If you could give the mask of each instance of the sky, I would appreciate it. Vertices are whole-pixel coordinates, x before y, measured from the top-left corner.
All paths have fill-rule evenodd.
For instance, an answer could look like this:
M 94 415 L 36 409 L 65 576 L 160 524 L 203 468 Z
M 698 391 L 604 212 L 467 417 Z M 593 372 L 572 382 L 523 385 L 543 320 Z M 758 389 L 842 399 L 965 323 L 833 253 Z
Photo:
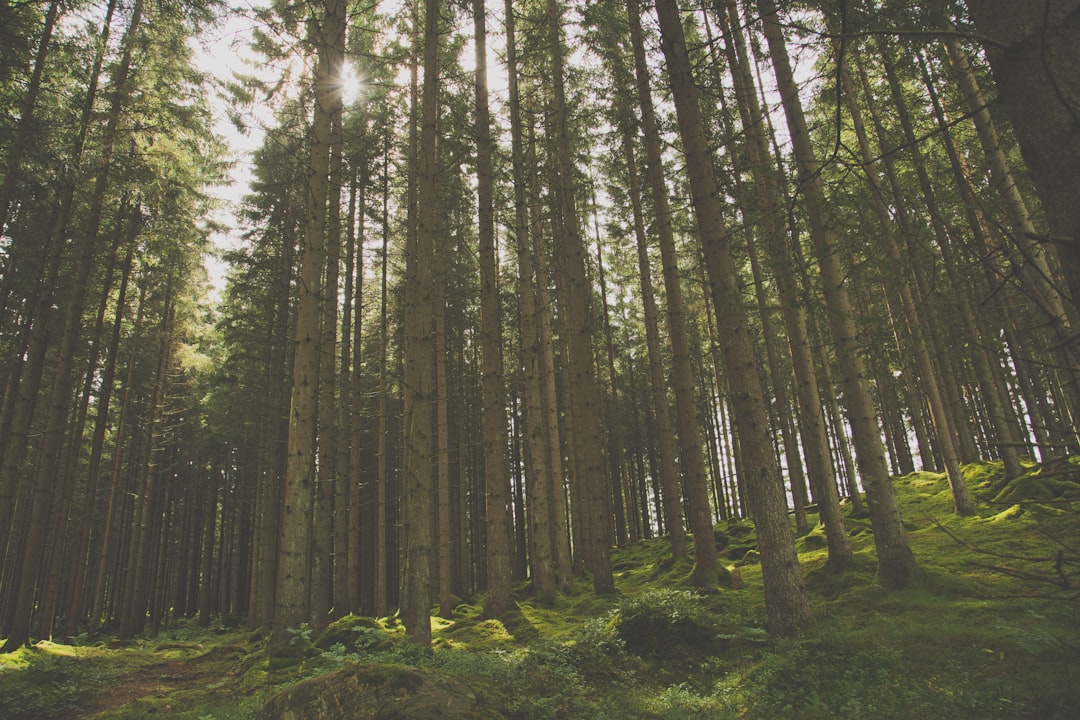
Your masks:
M 210 100 L 214 113 L 214 132 L 229 145 L 229 158 L 233 164 L 229 184 L 211 187 L 210 191 L 220 202 L 214 218 L 226 230 L 212 234 L 211 241 L 218 251 L 235 247 L 239 241 L 239 231 L 236 216 L 241 199 L 248 191 L 251 176 L 250 157 L 262 142 L 263 128 L 270 118 L 260 117 L 258 108 L 247 118 L 248 132 L 242 133 L 229 121 L 227 111 L 232 107 L 225 88 L 235 72 L 252 73 L 258 69 L 257 57 L 248 47 L 255 21 L 245 11 L 230 12 L 228 17 L 206 30 L 201 37 L 192 41 L 196 67 L 210 76 Z M 214 254 L 205 259 L 211 286 L 211 299 L 217 299 L 224 288 L 226 267 Z M 263 4 L 261 0 L 242 3 L 247 8 Z

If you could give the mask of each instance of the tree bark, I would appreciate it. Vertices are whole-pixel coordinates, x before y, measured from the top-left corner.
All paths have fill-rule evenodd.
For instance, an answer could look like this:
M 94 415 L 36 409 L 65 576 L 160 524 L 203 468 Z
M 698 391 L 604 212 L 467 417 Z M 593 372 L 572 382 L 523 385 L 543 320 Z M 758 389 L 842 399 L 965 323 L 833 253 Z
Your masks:
M 507 459 L 508 437 L 502 351 L 502 335 L 494 213 L 491 123 L 488 97 L 486 8 L 484 0 L 473 0 L 473 11 L 476 64 L 475 79 L 476 113 L 478 225 L 478 252 L 480 263 L 481 340 L 482 348 L 482 431 L 484 484 L 485 494 L 483 511 L 486 533 L 487 596 L 484 607 L 484 617 L 494 618 L 502 616 L 512 608 L 512 527 L 510 493 L 510 475 Z
M 299 260 L 300 271 L 293 352 L 293 378 L 289 414 L 288 451 L 280 519 L 281 527 L 271 645 L 275 654 L 289 654 L 290 631 L 312 621 L 311 591 L 314 531 L 312 517 L 317 479 L 317 461 L 319 367 L 322 341 L 320 329 L 320 306 L 323 296 L 323 273 L 325 268 L 328 179 L 331 138 L 331 121 L 336 92 L 332 85 L 332 65 L 329 52 L 339 0 L 326 0 L 316 36 L 322 39 L 315 75 L 315 104 L 311 128 L 312 138 L 308 166 L 303 238 Z
M 403 470 L 403 537 L 405 552 L 404 620 L 408 637 L 418 645 L 429 646 L 431 642 L 430 608 L 434 558 L 433 514 L 434 460 L 433 414 L 435 409 L 435 341 L 432 324 L 435 298 L 432 266 L 438 242 L 436 237 L 440 230 L 437 185 L 437 124 L 439 104 L 439 46 L 440 0 L 426 0 L 423 30 L 423 70 L 416 177 L 417 225 L 411 247 L 407 251 L 404 373 L 405 395 L 404 429 L 405 451 Z
M 832 229 L 819 171 L 820 167 L 812 147 L 774 0 L 757 0 L 791 136 L 802 191 L 805 195 L 808 218 L 836 352 L 856 454 L 871 516 L 878 559 L 878 579 L 885 586 L 895 587 L 904 585 L 916 561 L 910 549 L 888 473 L 883 446 L 867 381 L 865 363 L 856 341 L 856 328 L 852 306 L 844 281 L 845 276 L 838 250 L 838 242 Z
M 574 390 L 569 400 L 575 431 L 572 436 L 579 471 L 574 480 L 582 492 L 583 505 L 577 508 L 574 539 L 581 541 L 587 568 L 592 574 L 594 592 L 598 594 L 614 592 L 615 588 L 610 559 L 611 538 L 610 519 L 607 513 L 609 492 L 605 475 L 600 427 L 599 394 L 592 346 L 594 323 L 591 310 L 592 289 L 586 273 L 586 256 L 575 194 L 574 169 L 564 86 L 565 76 L 561 7 L 553 0 L 547 0 L 548 44 L 551 55 L 551 114 L 556 184 L 553 188 L 562 232 L 555 232 L 557 252 L 556 258 L 557 282 L 565 284 L 566 306 L 562 308 L 562 324 L 566 337 L 568 379 Z
M 723 355 L 733 390 L 733 403 L 747 475 L 745 483 L 759 538 L 769 631 L 782 635 L 794 634 L 810 626 L 814 620 L 803 583 L 793 537 L 787 520 L 787 507 L 769 433 L 763 393 L 746 314 L 739 291 L 739 282 L 723 220 L 718 188 L 712 165 L 712 155 L 705 137 L 703 121 L 677 4 L 671 0 L 657 0 L 656 5 L 661 31 L 661 43 L 666 61 L 691 187 L 693 203 L 721 332 L 724 336 Z M 715 549 L 711 532 L 706 537 L 696 536 L 695 547 L 705 541 Z

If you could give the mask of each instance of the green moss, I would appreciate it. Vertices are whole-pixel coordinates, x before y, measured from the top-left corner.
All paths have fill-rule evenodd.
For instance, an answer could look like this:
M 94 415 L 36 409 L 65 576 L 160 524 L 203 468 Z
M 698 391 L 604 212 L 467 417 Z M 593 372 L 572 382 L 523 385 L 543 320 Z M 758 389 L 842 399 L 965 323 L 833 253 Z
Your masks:
M 445 647 L 466 650 L 491 650 L 511 647 L 514 642 L 514 638 L 509 632 L 501 620 L 493 619 L 478 621 L 474 618 L 459 621 L 436 636 L 436 648 Z
M 986 518 L 986 521 L 994 523 L 1003 522 L 1019 519 L 1023 515 L 1024 511 L 1023 507 L 1019 504 L 1014 504 L 997 514 Z
M 704 588 L 731 587 L 732 583 L 731 572 L 717 560 L 711 566 L 703 566 L 695 564 L 691 572 L 681 584 L 691 588 Z
M 403 690 L 407 692 L 414 692 L 424 683 L 424 675 L 410 666 L 386 664 L 384 665 L 359 665 L 350 673 L 362 684 L 380 688 L 384 687 L 394 690 Z

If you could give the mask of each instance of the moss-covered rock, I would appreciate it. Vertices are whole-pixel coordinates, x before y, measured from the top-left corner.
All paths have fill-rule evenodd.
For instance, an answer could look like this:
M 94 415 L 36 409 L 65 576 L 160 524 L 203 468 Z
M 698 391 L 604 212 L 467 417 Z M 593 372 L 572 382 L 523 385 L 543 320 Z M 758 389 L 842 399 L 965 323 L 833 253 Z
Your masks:
M 476 695 L 460 682 L 439 672 L 400 665 L 373 665 L 359 664 L 296 684 L 270 698 L 258 713 L 257 720 L 339 720 L 343 718 L 391 720 L 453 720 L 457 718 L 496 718 L 500 715 L 485 711 Z

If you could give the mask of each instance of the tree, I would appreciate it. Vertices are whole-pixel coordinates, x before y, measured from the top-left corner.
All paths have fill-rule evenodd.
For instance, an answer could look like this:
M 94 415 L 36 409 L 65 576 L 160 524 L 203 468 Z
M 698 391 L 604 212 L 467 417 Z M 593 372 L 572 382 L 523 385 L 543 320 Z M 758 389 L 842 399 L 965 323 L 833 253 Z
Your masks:
M 1080 181 L 1080 131 L 1075 100 L 1079 93 L 1080 67 L 1074 51 L 1080 41 L 1080 27 L 1072 20 L 1080 9 L 1077 0 L 1048 4 L 1007 2 L 1003 0 L 967 0 L 967 5 L 984 44 L 1004 104 L 1012 121 L 1020 145 L 1047 214 L 1049 232 L 1036 239 L 1060 251 L 1065 266 L 1067 283 L 1074 305 L 1080 294 L 1080 250 L 1074 240 L 1080 235 L 1080 208 L 1075 201 L 1075 189 Z
M 829 217 L 820 174 L 820 165 L 810 144 L 810 137 L 790 62 L 775 3 L 771 0 L 757 1 L 793 145 L 801 191 L 806 197 L 806 211 L 834 343 L 861 478 L 867 493 L 867 502 L 875 532 L 879 581 L 888 586 L 899 586 L 905 583 L 916 561 L 909 547 L 889 478 L 882 441 L 868 384 L 864 359 L 856 343 L 856 326 L 851 301 L 844 283 L 845 275 L 837 249 L 837 239 Z
M 479 256 L 481 275 L 481 323 L 483 402 L 483 457 L 485 500 L 484 508 L 487 554 L 486 558 L 488 591 L 484 612 L 487 617 L 498 617 L 509 611 L 512 601 L 510 474 L 506 456 L 508 444 L 505 392 L 502 368 L 502 340 L 494 218 L 492 151 L 487 81 L 486 10 L 484 0 L 473 0 L 473 11 L 476 65 L 475 76 Z
M 793 634 L 813 624 L 813 616 L 802 580 L 792 534 L 787 522 L 787 509 L 771 444 L 762 388 L 731 251 L 724 227 L 718 190 L 677 4 L 666 0 L 657 0 L 656 8 L 660 23 L 663 50 L 683 144 L 699 231 L 724 342 L 724 360 L 734 392 L 732 399 L 747 476 L 745 485 L 759 540 L 770 631 L 782 635 Z
M 13 620 L 3 651 L 12 651 L 27 642 L 29 638 L 39 568 L 42 564 L 48 539 L 50 504 L 66 426 L 69 396 L 74 379 L 73 368 L 81 332 L 82 313 L 86 302 L 90 273 L 93 268 L 95 247 L 98 240 L 106 193 L 110 176 L 112 157 L 118 143 L 120 118 L 130 91 L 128 83 L 136 34 L 142 19 L 142 1 L 136 0 L 125 36 L 125 51 L 113 81 L 113 94 L 95 180 L 89 215 L 78 246 L 79 252 L 75 273 L 69 288 L 62 341 L 45 433 L 44 463 L 39 467 L 28 514 L 30 527 L 17 588 Z M 17 451 L 15 460 L 25 460 L 25 454 Z M 36 393 L 37 389 L 31 386 L 20 391 Z
M 332 115 L 340 94 L 340 85 L 331 74 L 335 66 L 331 54 L 339 32 L 340 0 L 327 0 L 322 6 L 322 19 L 312 21 L 315 38 L 320 39 L 315 74 L 315 101 L 311 132 L 310 158 L 308 163 L 304 229 L 300 255 L 299 295 L 295 324 L 292 394 L 289 413 L 288 454 L 282 507 L 272 643 L 279 653 L 287 654 L 291 639 L 289 631 L 311 621 L 310 586 L 313 494 L 316 486 L 317 406 L 321 344 L 320 321 L 320 304 L 322 300 Z
M 563 289 L 562 324 L 568 361 L 567 380 L 574 389 L 568 398 L 574 430 L 571 437 L 577 462 L 574 477 L 583 504 L 576 511 L 575 540 L 579 543 L 586 569 L 592 573 L 594 591 L 598 594 L 613 592 L 615 588 L 610 561 L 611 531 L 599 419 L 599 391 L 596 380 L 593 347 L 592 289 L 586 274 L 586 255 L 577 204 L 565 92 L 564 44 L 562 38 L 562 12 L 555 0 L 547 0 L 548 44 L 551 60 L 552 92 L 550 114 L 552 141 L 554 145 L 553 188 L 557 210 L 555 226 L 556 282 Z
M 430 608 L 432 570 L 434 553 L 432 493 L 434 489 L 434 444 L 433 429 L 435 349 L 432 324 L 435 296 L 432 264 L 440 230 L 436 181 L 437 165 L 437 131 L 439 80 L 440 4 L 438 0 L 425 0 L 423 32 L 423 78 L 419 117 L 419 144 L 416 172 L 417 225 L 407 252 L 404 385 L 405 389 L 405 453 L 403 469 L 403 490 L 405 569 L 404 619 L 408 636 L 415 643 L 427 646 L 431 641 Z
M 795 380 L 798 418 L 810 484 L 819 509 L 819 518 L 824 526 L 829 552 L 829 565 L 841 567 L 850 560 L 851 550 L 843 524 L 835 473 L 831 458 L 817 374 L 811 349 L 805 304 L 799 296 L 795 260 L 786 235 L 783 220 L 783 200 L 766 133 L 766 123 L 758 99 L 737 7 L 729 2 L 719 19 L 731 70 L 735 95 L 747 141 L 746 149 L 757 202 L 755 221 L 764 240 L 780 302 Z

